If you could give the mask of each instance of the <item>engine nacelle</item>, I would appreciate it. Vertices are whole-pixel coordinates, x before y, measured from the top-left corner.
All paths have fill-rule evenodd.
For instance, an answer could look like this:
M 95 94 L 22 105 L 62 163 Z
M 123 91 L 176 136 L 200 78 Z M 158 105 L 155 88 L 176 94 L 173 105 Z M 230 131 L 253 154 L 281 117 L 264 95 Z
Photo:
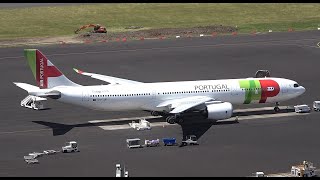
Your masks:
M 221 103 L 217 103 L 206 105 L 207 107 L 207 118 L 213 120 L 220 120 L 227 119 L 231 117 L 233 113 L 233 107 L 231 103 L 227 102 L 223 102 Z

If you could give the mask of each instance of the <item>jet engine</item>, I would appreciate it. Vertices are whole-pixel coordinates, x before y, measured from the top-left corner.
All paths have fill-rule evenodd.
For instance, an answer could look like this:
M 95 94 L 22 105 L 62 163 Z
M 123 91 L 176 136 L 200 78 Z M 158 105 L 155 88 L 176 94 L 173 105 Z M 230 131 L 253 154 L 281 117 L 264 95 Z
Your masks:
M 215 103 L 206 105 L 207 118 L 213 120 L 220 120 L 227 119 L 231 117 L 233 112 L 233 107 L 231 103 L 227 102 L 222 102 L 218 103 Z

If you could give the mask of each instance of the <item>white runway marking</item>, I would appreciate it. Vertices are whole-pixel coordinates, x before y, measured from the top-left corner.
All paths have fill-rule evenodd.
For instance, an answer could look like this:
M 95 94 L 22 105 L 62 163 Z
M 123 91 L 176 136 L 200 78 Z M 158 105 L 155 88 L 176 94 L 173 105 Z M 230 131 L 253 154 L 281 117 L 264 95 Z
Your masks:
M 239 122 L 241 120 L 256 119 L 270 118 L 275 117 L 282 117 L 297 116 L 306 115 L 310 113 L 301 113 L 301 114 L 293 112 L 289 112 L 291 113 L 286 113 L 272 114 L 258 115 L 242 116 L 238 117 Z
M 134 120 L 136 121 L 140 119 L 140 118 L 151 119 L 155 119 L 160 117 L 162 116 L 146 116 L 144 117 L 139 117 L 123 118 L 112 119 L 100 120 L 93 120 L 88 122 L 91 123 L 100 123 L 104 122 L 119 121 Z
M 268 110 L 272 110 L 275 108 L 273 107 L 262 107 L 260 108 L 252 108 L 240 109 L 236 109 L 233 111 L 234 113 L 241 112 L 246 112 L 251 111 L 249 112 L 259 111 Z M 290 109 L 290 107 L 286 106 L 277 106 L 281 109 Z
M 269 114 L 257 115 L 243 116 L 239 116 L 237 121 L 255 119 L 260 119 L 278 117 L 282 117 L 297 116 L 306 115 L 310 113 L 303 113 L 301 114 L 293 112 L 288 112 L 290 113 Z M 93 120 L 88 122 L 91 123 L 99 123 L 117 121 L 126 121 L 130 120 L 138 122 L 137 121 L 141 118 L 145 118 L 146 120 L 158 118 L 162 116 L 144 116 L 146 117 L 142 117 L 122 118 L 115 119 L 97 120 Z M 131 128 L 128 123 L 123 125 L 112 125 L 98 126 L 101 128 L 105 130 L 114 130 L 127 129 L 131 129 Z M 233 112 L 246 112 L 250 111 L 250 112 L 266 110 L 273 110 L 273 107 L 261 107 L 263 108 L 258 108 L 238 109 Z M 176 125 L 178 124 L 170 124 L 166 122 L 154 122 L 156 123 L 151 123 L 151 127 L 169 126 Z M 232 117 L 232 118 L 224 120 L 218 121 L 219 122 L 230 121 L 234 121 L 236 117 Z M 278 106 L 282 109 L 286 109 L 288 107 L 286 106 Z

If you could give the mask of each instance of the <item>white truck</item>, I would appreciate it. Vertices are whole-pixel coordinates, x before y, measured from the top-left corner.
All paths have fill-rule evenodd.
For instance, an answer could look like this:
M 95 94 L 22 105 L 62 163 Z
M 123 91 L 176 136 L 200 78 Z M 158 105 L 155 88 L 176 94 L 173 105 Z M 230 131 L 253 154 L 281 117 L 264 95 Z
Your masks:
M 182 141 L 181 145 L 179 146 L 194 145 L 198 145 L 197 141 L 197 137 L 194 135 L 188 135 L 187 137 L 186 135 L 186 140 Z
M 314 101 L 313 103 L 313 107 L 314 111 L 320 111 L 320 101 Z
M 125 167 L 122 169 L 120 164 L 116 164 L 116 177 L 129 177 L 129 175 L 128 171 L 125 170 Z
M 116 164 L 116 177 L 121 177 L 122 176 L 122 172 L 121 165 L 120 164 Z
M 151 128 L 150 122 L 146 121 L 148 120 L 143 119 L 139 119 L 139 122 L 137 123 L 134 121 L 131 122 L 133 123 L 129 123 L 129 126 L 139 131 L 142 130 L 150 130 Z
M 66 142 L 66 145 L 62 147 L 62 151 L 63 153 L 72 152 L 79 152 L 78 146 L 77 143 L 78 142 L 72 141 L 68 142 Z
M 254 177 L 316 177 L 316 167 L 313 166 L 313 163 L 307 161 L 303 161 L 303 163 L 298 165 L 295 165 L 291 167 L 291 172 L 286 173 L 282 173 L 272 174 L 265 175 L 264 172 L 258 172 L 254 173 Z
M 304 104 L 302 105 L 298 105 L 294 106 L 296 114 L 297 113 L 308 113 L 312 110 L 311 109 L 308 105 Z

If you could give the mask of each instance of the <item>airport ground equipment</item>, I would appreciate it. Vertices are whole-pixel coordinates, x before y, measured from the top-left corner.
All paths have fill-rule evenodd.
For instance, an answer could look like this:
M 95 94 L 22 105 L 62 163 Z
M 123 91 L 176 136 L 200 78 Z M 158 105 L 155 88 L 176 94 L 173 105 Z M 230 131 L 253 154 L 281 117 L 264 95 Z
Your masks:
M 78 142 L 72 141 L 68 142 L 66 142 L 66 145 L 62 147 L 62 151 L 63 153 L 72 152 L 77 152 L 79 151 L 77 143 Z
M 192 145 L 198 145 L 197 141 L 197 137 L 194 135 L 187 135 L 186 138 L 186 140 L 182 141 L 181 146 Z
M 267 70 L 258 70 L 255 75 L 256 78 L 261 78 L 270 77 L 270 72 Z
M 49 150 L 44 150 L 43 153 L 47 155 L 48 155 L 54 154 L 59 152 L 61 151 Z
M 313 107 L 314 111 L 320 111 L 320 101 L 314 101 L 313 103 Z
M 25 156 L 24 157 L 25 162 L 28 164 L 35 164 L 40 162 L 36 159 L 38 157 L 40 153 L 32 152 L 34 153 L 29 153 L 29 155 Z
M 31 164 L 36 164 L 40 162 L 36 159 L 25 159 L 26 163 Z
M 140 144 L 141 140 L 139 138 L 135 138 L 133 139 L 128 139 L 126 140 L 127 144 L 127 147 L 130 148 L 139 148 L 144 147 Z
M 125 167 L 122 169 L 120 164 L 116 164 L 116 177 L 129 177 L 129 175 L 128 171 L 125 170 Z
M 307 161 L 303 161 L 303 163 L 298 165 L 294 165 L 291 167 L 291 171 L 287 173 L 283 173 L 271 174 L 266 175 L 264 172 L 258 172 L 254 173 L 253 177 L 316 177 L 316 167 L 313 166 L 313 163 Z
M 120 164 L 116 164 L 116 177 L 121 177 L 122 172 L 121 165 Z
M 160 140 L 158 139 L 154 139 L 156 140 L 145 140 L 145 146 L 147 147 L 151 147 L 160 146 Z
M 138 120 L 140 121 L 137 123 L 134 121 L 131 122 L 133 123 L 129 123 L 129 126 L 137 130 L 150 130 L 151 128 L 150 122 L 149 122 L 143 118 Z
M 263 173 L 265 172 L 262 172 L 258 171 L 260 172 L 255 172 L 254 175 L 254 177 L 265 177 L 267 176 Z
M 78 34 L 81 30 L 91 27 L 95 28 L 91 31 L 89 32 L 92 33 L 107 33 L 106 27 L 102 26 L 99 24 L 86 24 L 88 25 L 84 25 L 79 28 L 73 32 L 75 32 L 75 34 Z
M 173 146 L 177 145 L 176 140 L 175 138 L 163 138 L 162 141 L 163 139 L 164 146 Z
M 294 106 L 296 114 L 297 113 L 307 113 L 311 111 L 311 109 L 308 105 L 304 104 L 302 105 L 298 105 Z
M 21 101 L 21 106 L 23 107 L 30 108 L 35 110 L 39 110 L 44 109 L 43 101 L 45 101 L 48 99 L 44 98 L 31 95 L 29 95 Z
M 30 153 L 28 155 L 34 158 L 34 159 L 43 155 L 44 155 L 44 153 L 34 152 Z

